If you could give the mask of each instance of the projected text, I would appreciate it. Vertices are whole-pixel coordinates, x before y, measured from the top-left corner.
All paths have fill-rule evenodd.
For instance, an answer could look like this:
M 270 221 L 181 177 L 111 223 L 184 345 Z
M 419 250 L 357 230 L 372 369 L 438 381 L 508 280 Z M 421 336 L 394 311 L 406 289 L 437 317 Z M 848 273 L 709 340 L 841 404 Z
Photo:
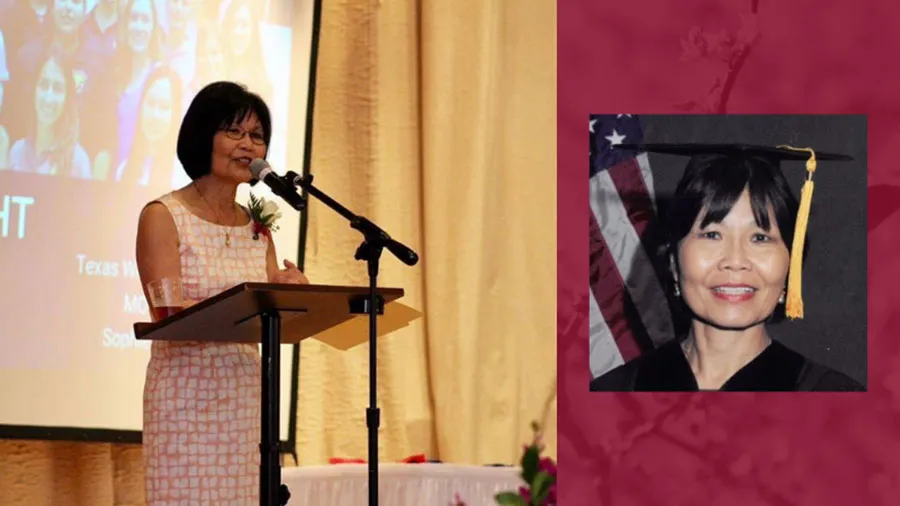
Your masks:
M 134 348 L 145 349 L 149 349 L 151 345 L 151 341 L 137 341 L 133 332 L 117 332 L 110 328 L 105 328 L 103 331 L 103 346 L 107 348 L 120 349 L 130 349 Z
M 135 260 L 131 259 L 119 261 L 114 261 L 92 258 L 85 254 L 76 254 L 79 275 L 89 276 L 110 277 L 117 277 L 121 275 L 126 278 L 138 278 L 139 274 Z
M 136 314 L 144 316 L 149 316 L 149 305 L 143 295 L 132 295 L 126 294 L 124 297 L 124 310 L 126 314 Z
M 128 278 L 137 278 L 139 275 L 136 262 L 135 260 L 123 260 L 122 264 L 124 276 Z
M 119 267 L 118 262 L 114 262 L 90 259 L 84 254 L 77 254 L 79 274 L 82 275 L 91 276 L 114 277 L 119 276 Z
M 0 237 L 6 238 L 9 237 L 11 227 L 18 239 L 24 239 L 26 231 L 26 224 L 27 208 L 35 203 L 34 197 L 5 195 L 2 200 L 2 207 L 0 207 Z

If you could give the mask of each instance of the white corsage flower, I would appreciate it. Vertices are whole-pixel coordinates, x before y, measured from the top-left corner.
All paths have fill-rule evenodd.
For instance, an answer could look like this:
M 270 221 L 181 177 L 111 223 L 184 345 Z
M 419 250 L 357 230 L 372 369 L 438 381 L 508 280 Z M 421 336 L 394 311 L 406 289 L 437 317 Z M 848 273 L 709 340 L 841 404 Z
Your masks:
M 251 193 L 248 206 L 253 222 L 253 239 L 258 241 L 260 233 L 271 240 L 271 231 L 278 231 L 278 226 L 274 224 L 278 219 L 282 217 L 282 213 L 278 210 L 278 205 L 273 201 L 268 201 L 264 198 L 258 198 Z

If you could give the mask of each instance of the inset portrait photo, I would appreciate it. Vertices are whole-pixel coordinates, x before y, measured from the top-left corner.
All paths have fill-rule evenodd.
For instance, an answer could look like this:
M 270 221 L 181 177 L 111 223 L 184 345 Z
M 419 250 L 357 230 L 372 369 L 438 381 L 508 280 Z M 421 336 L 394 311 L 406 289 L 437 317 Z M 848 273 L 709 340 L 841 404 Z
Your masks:
M 590 116 L 590 362 L 592 391 L 865 391 L 867 383 L 867 121 L 863 115 L 649 115 L 610 114 Z

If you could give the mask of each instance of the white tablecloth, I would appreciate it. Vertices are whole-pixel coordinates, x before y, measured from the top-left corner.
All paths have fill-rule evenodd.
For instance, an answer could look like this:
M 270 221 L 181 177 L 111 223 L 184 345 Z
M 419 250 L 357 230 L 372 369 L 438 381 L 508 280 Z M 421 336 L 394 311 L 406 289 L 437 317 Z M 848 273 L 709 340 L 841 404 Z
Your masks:
M 380 464 L 379 469 L 379 505 L 390 506 L 449 506 L 454 499 L 454 495 L 458 493 L 467 506 L 496 506 L 493 495 L 502 491 L 515 491 L 522 484 L 518 468 L 467 466 L 444 464 Z M 282 482 L 290 488 L 291 497 L 288 506 L 366 506 L 368 502 L 367 464 L 339 464 L 335 465 L 286 468 L 282 469 Z

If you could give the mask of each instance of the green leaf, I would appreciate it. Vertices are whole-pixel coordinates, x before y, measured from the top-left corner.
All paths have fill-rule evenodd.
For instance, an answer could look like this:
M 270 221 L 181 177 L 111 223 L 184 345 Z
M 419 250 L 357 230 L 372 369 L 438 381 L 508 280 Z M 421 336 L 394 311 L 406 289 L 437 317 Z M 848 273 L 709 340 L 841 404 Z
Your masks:
M 510 492 L 504 492 L 496 495 L 495 499 L 499 505 L 508 506 L 528 506 L 523 497 L 522 497 L 516 493 Z
M 539 469 L 540 456 L 537 448 L 533 446 L 529 446 L 524 453 L 522 459 L 522 477 L 525 482 L 529 484 L 532 484 Z
M 540 471 L 536 476 L 534 482 L 532 482 L 531 491 L 534 504 L 542 504 L 555 480 L 556 479 L 544 471 Z

